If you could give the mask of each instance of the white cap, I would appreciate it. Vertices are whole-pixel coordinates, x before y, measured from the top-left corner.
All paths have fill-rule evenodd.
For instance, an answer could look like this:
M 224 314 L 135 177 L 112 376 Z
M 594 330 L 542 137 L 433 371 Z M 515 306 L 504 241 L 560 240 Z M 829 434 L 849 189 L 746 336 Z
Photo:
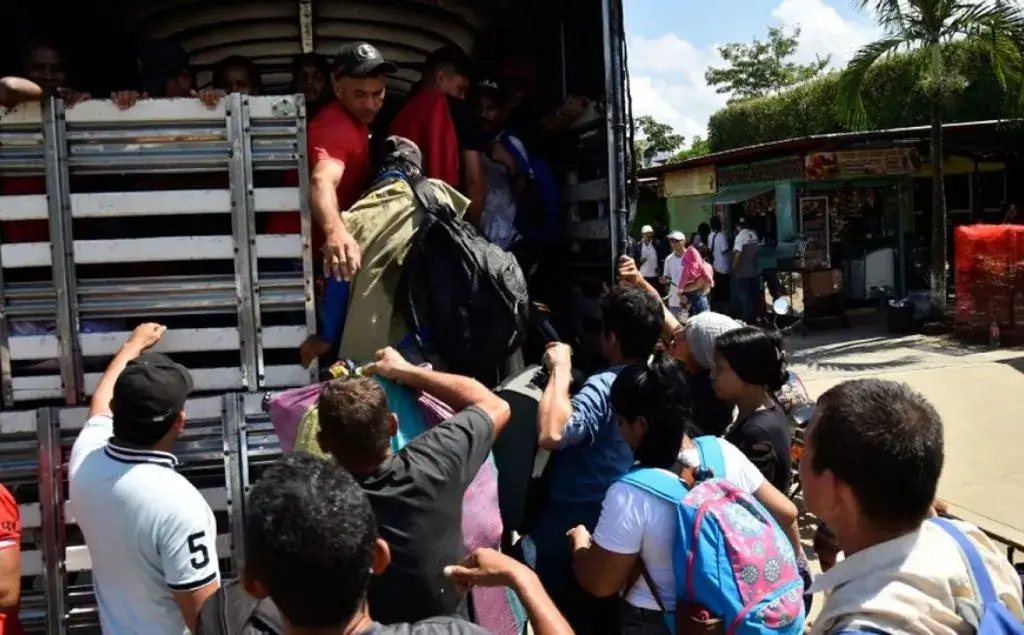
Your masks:
M 641 229 L 641 234 L 652 234 L 653 232 L 653 227 L 650 225 L 644 225 Z
M 679 230 L 670 232 L 666 238 L 670 241 L 685 241 L 685 234 Z

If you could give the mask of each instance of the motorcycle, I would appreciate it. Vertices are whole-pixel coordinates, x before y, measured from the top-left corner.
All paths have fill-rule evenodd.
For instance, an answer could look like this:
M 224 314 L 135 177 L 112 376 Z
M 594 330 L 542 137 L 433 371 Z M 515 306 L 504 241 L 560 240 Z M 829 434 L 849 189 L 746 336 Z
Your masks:
M 802 313 L 798 313 L 787 298 L 778 298 L 769 306 L 768 314 L 765 318 L 765 324 L 767 327 L 778 331 L 784 335 L 790 335 L 794 330 L 798 330 L 801 335 L 807 335 L 807 325 L 804 321 L 804 317 Z
M 809 396 L 805 387 L 799 376 L 794 371 L 787 371 L 787 379 L 782 388 L 774 393 L 773 397 L 786 414 L 788 420 L 791 445 L 791 462 L 793 473 L 792 486 L 788 495 L 794 499 L 801 491 L 801 486 L 799 474 L 799 463 L 803 455 L 805 431 L 814 413 L 815 403 Z

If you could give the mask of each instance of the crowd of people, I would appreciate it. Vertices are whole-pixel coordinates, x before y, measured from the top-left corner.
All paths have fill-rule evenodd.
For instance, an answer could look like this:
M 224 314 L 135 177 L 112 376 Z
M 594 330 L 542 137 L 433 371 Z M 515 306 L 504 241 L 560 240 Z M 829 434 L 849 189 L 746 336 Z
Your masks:
M 1020 578 L 999 550 L 975 526 L 932 519 L 944 454 L 942 420 L 929 403 L 904 384 L 875 379 L 846 381 L 819 397 L 798 468 L 806 509 L 828 526 L 842 557 L 814 580 L 799 532 L 797 507 L 788 495 L 794 474 L 788 419 L 774 395 L 786 379 L 786 355 L 780 335 L 753 326 L 751 283 L 757 239 L 740 232 L 730 248 L 714 218 L 699 240 L 670 232 L 671 255 L 660 255 L 646 226 L 634 258 L 620 260 L 619 281 L 602 296 L 600 348 L 605 366 L 573 391 L 574 364 L 571 346 L 553 342 L 543 354 L 548 377 L 535 411 L 538 447 L 552 452 L 548 487 L 528 531 L 505 554 L 488 548 L 464 554 L 461 530 L 464 494 L 513 416 L 508 403 L 476 379 L 410 364 L 395 348 L 382 348 L 362 373 L 329 381 L 318 400 L 319 443 L 327 459 L 295 453 L 265 471 L 248 493 L 244 508 L 244 568 L 237 581 L 221 582 L 215 515 L 195 486 L 175 471 L 174 445 L 187 424 L 186 399 L 194 387 L 188 369 L 151 349 L 167 330 L 157 323 L 138 326 L 110 364 L 92 396 L 90 413 L 68 460 L 69 510 L 87 541 L 102 630 L 110 634 L 253 633 L 479 633 L 465 590 L 475 586 L 508 586 L 520 597 L 536 634 L 676 633 L 684 608 L 701 626 L 759 620 L 764 632 L 802 630 L 810 594 L 825 592 L 811 633 L 969 633 L 993 610 L 1019 630 L 1024 619 Z M 467 217 L 501 247 L 516 248 L 515 205 L 531 167 L 521 139 L 504 131 L 525 86 L 486 79 L 475 85 L 464 54 L 445 48 L 427 59 L 422 81 L 388 129 L 420 147 L 425 172 L 468 195 Z M 315 116 L 310 123 L 310 201 L 328 276 L 350 279 L 361 267 L 361 249 L 341 218 L 373 179 L 369 130 L 383 103 L 387 75 L 397 69 L 367 42 L 346 45 L 330 63 L 311 56 L 295 59 L 296 90 L 306 93 Z M 729 512 L 778 538 L 769 545 L 756 541 L 749 553 L 729 552 L 739 581 L 774 586 L 787 571 L 795 575 L 770 610 L 729 614 L 698 599 L 678 568 L 680 535 L 692 535 L 689 550 L 711 535 L 684 525 L 688 516 L 642 483 L 640 472 L 689 492 L 711 482 L 745 506 Z M 228 92 L 260 93 L 260 76 L 245 58 L 229 57 L 217 69 L 212 90 L 198 94 L 185 52 L 166 42 L 153 44 L 142 57 L 143 83 L 112 98 L 125 109 L 142 97 L 196 97 L 211 105 Z M 7 492 L 0 509 L 0 634 L 19 633 L 19 510 Z M 430 394 L 457 413 L 394 451 L 398 422 L 378 377 Z M 58 63 L 37 51 L 23 78 L 5 78 L 1 97 L 6 104 L 60 89 L 70 105 L 89 96 L 69 88 Z M 711 308 L 709 290 L 744 289 L 737 320 Z M 313 342 L 313 356 L 328 351 L 330 342 Z
M 554 452 L 549 496 L 531 530 L 508 554 L 486 549 L 464 554 L 461 539 L 462 496 L 511 418 L 509 404 L 476 380 L 413 365 L 392 349 L 382 350 L 362 374 L 329 381 L 318 402 L 321 445 L 329 459 L 295 453 L 266 471 L 247 494 L 243 546 L 245 568 L 238 581 L 221 584 L 214 516 L 202 495 L 175 470 L 174 443 L 186 425 L 186 399 L 193 387 L 189 370 L 150 349 L 166 330 L 156 323 L 139 326 L 110 364 L 93 397 L 89 416 L 69 458 L 70 512 L 80 527 L 90 551 L 102 627 L 106 633 L 292 633 L 479 632 L 464 590 L 477 585 L 509 586 L 521 597 L 534 633 L 669 633 L 667 618 L 690 601 L 672 563 L 681 521 L 671 504 L 639 486 L 629 475 L 651 470 L 695 486 L 694 475 L 705 472 L 754 501 L 784 539 L 774 547 L 791 556 L 803 580 L 800 593 L 827 592 L 810 632 L 968 633 L 997 605 L 1017 624 L 1024 618 L 1019 577 L 1004 555 L 976 527 L 932 519 L 944 454 L 942 421 L 932 405 L 904 384 L 874 379 L 846 381 L 820 396 L 799 467 L 806 508 L 828 525 L 843 556 L 813 582 L 797 523 L 797 507 L 787 494 L 792 476 L 787 425 L 771 395 L 786 365 L 782 344 L 775 335 L 710 312 L 680 323 L 628 257 L 602 303 L 602 346 L 607 366 L 570 395 L 572 357 L 566 344 L 551 344 L 543 361 L 551 372 L 537 409 L 538 444 Z M 458 413 L 394 452 L 390 443 L 399 423 L 376 376 L 432 394 Z M 0 549 L 0 600 L 8 610 L 1 632 L 17 632 L 17 506 L 4 505 Z M 698 414 L 714 399 L 736 407 L 736 418 L 722 430 L 701 429 Z M 711 393 L 693 386 L 709 365 Z M 720 467 L 713 467 L 709 445 L 720 455 Z
M 706 223 L 701 223 L 697 230 L 688 236 L 682 230 L 665 231 L 662 236 L 657 236 L 653 225 L 641 226 L 640 239 L 634 247 L 632 254 L 645 280 L 654 288 L 659 290 L 676 317 L 693 316 L 713 309 L 752 324 L 761 316 L 765 283 L 773 298 L 779 297 L 778 283 L 773 272 L 759 272 L 757 264 L 757 254 L 762 241 L 743 215 L 736 219 L 734 235 L 723 231 L 722 217 L 715 215 Z

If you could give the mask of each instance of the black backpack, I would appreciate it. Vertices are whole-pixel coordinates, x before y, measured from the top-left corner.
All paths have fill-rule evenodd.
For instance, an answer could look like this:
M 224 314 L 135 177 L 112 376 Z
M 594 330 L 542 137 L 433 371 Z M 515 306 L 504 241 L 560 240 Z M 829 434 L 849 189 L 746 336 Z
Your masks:
M 237 579 L 227 582 L 203 604 L 198 615 L 196 635 L 285 635 L 283 621 L 277 608 L 269 599 L 257 600 L 248 595 Z
M 513 255 L 488 241 L 472 224 L 459 218 L 450 206 L 438 199 L 428 179 L 420 175 L 410 175 L 406 178 L 425 214 L 405 262 L 399 287 L 407 328 L 421 346 L 426 324 L 434 351 L 455 371 L 471 375 L 480 370 L 498 366 L 521 346 L 526 334 L 529 309 L 529 300 L 526 281 L 519 264 Z

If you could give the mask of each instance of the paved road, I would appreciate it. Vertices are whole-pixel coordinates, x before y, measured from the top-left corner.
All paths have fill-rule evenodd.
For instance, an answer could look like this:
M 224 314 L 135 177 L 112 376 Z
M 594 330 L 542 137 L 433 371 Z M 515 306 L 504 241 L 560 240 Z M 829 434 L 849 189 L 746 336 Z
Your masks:
M 833 330 L 792 337 L 789 343 L 791 365 L 801 376 L 813 397 L 844 379 L 873 376 L 907 382 L 933 402 L 944 419 L 946 461 L 939 494 L 953 505 L 955 512 L 992 531 L 1024 543 L 1024 462 L 1020 458 L 1024 440 L 1024 349 L 964 347 L 946 338 L 922 336 L 895 337 L 884 334 L 881 326 L 867 326 L 846 330 Z

